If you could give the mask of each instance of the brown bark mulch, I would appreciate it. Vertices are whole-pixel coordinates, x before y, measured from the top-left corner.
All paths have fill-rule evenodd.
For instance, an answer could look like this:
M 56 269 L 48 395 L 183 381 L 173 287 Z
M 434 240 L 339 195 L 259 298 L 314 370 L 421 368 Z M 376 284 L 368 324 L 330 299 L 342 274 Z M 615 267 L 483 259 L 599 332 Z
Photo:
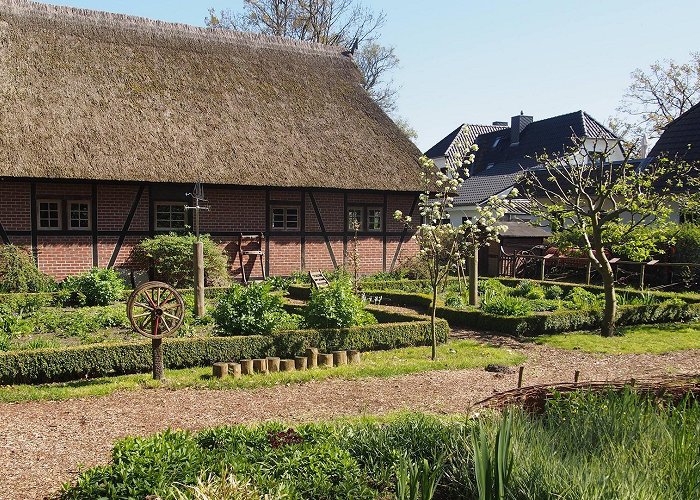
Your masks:
M 414 410 L 441 414 L 467 412 L 474 403 L 498 392 L 514 389 L 518 373 L 494 373 L 479 369 L 452 371 L 435 371 L 386 379 L 330 380 L 247 390 L 154 389 L 115 393 L 109 396 L 74 400 L 0 404 L 0 464 L 4 465 L 0 479 L 0 499 L 36 499 L 56 491 L 63 482 L 75 478 L 81 465 L 86 467 L 107 463 L 113 441 L 128 435 L 146 435 L 170 428 L 195 430 L 218 425 L 279 420 L 299 422 L 355 415 L 378 415 L 399 410 Z M 504 337 L 489 337 L 488 341 L 523 353 L 528 356 L 524 371 L 524 385 L 572 382 L 575 369 L 580 371 L 580 381 L 597 380 L 641 379 L 667 375 L 694 375 L 700 372 L 700 350 L 681 351 L 662 355 L 597 355 L 523 343 Z M 473 332 L 455 332 L 461 337 L 476 337 Z

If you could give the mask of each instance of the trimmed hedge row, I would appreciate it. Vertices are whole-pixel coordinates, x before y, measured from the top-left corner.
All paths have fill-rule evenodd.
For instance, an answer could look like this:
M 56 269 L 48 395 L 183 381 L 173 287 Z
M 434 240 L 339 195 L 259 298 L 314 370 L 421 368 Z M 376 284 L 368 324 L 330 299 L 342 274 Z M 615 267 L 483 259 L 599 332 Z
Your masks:
M 528 316 L 518 317 L 497 316 L 477 309 L 461 309 L 446 307 L 439 302 L 436 313 L 438 317 L 447 320 L 452 327 L 462 327 L 480 330 L 525 336 L 559 333 L 581 330 L 592 330 L 601 327 L 603 309 L 561 310 L 549 313 L 537 312 Z M 681 305 L 671 302 L 646 305 L 630 305 L 618 306 L 617 324 L 621 326 L 628 325 L 688 321 L 700 317 L 700 303 L 685 299 L 685 304 Z M 428 308 L 431 304 L 431 295 L 394 291 L 367 291 L 369 294 L 383 295 L 383 303 L 401 306 Z M 669 294 L 677 299 L 679 295 Z
M 431 344 L 430 323 L 424 316 L 396 315 L 385 313 L 388 317 L 404 322 L 388 323 L 341 329 L 287 331 L 265 336 L 246 336 L 166 339 L 163 343 L 166 366 L 171 369 L 205 366 L 220 361 L 263 357 L 273 355 L 288 357 L 302 354 L 307 347 L 317 347 L 324 351 L 345 349 L 378 350 Z M 105 376 L 147 372 L 151 370 L 151 347 L 148 341 L 100 344 L 54 349 L 43 349 L 0 353 L 0 384 L 41 383 L 64 381 Z M 449 332 L 449 326 L 445 320 L 436 324 L 439 342 L 446 342 Z

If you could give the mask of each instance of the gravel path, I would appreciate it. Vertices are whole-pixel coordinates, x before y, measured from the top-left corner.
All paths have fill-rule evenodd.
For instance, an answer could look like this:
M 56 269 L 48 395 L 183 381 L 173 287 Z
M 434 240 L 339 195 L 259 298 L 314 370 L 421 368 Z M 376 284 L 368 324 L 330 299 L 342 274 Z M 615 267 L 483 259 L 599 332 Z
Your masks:
M 369 414 L 376 415 L 403 409 L 440 413 L 464 412 L 476 401 L 497 392 L 514 388 L 518 373 L 501 374 L 471 369 L 456 371 L 437 371 L 385 379 L 333 380 L 250 390 L 221 391 L 192 389 L 175 390 L 161 389 L 114 393 L 106 397 L 75 400 L 0 404 L 0 464 L 4 465 L 0 479 L 0 499 L 36 499 L 56 491 L 62 483 L 75 477 L 80 465 L 89 466 L 107 463 L 113 440 L 129 435 L 147 435 L 169 427 L 194 430 L 217 425 L 271 420 L 306 421 L 352 415 Z M 575 369 L 581 370 L 581 380 L 614 380 L 634 377 L 638 379 L 665 374 L 697 374 L 700 370 L 700 350 L 683 351 L 661 355 L 635 355 L 603 356 L 520 343 L 509 338 L 489 337 L 487 341 L 528 355 L 524 375 L 524 384 L 551 383 L 572 380 Z M 455 331 L 457 337 L 479 338 L 476 333 Z

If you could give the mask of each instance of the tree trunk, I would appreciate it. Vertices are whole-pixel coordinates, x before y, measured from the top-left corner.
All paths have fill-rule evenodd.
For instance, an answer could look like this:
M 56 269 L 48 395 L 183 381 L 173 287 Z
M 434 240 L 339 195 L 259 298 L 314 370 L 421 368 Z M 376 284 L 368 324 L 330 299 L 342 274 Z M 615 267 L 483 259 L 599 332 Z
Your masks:
M 479 264 L 478 259 L 479 246 L 474 246 L 474 255 L 468 258 L 469 266 L 469 304 L 475 307 L 479 307 L 478 284 L 478 268 Z
M 431 328 L 432 346 L 432 350 L 431 359 L 434 361 L 436 358 L 437 341 L 436 334 L 436 319 L 437 297 L 437 291 L 438 285 L 437 283 L 432 286 L 433 291 L 431 309 Z
M 608 337 L 615 335 L 615 323 L 617 312 L 617 304 L 616 293 L 614 283 L 614 274 L 606 257 L 601 258 L 601 268 L 600 270 L 603 282 L 605 302 L 604 313 L 601 328 L 602 335 Z

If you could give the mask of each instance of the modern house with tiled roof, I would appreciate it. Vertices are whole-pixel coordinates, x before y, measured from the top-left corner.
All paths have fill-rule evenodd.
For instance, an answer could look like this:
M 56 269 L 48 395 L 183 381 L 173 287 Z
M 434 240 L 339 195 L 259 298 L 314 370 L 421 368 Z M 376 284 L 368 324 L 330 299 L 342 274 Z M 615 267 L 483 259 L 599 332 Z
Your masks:
M 451 217 L 453 224 L 460 225 L 465 218 L 476 216 L 478 205 L 484 204 L 492 195 L 505 196 L 509 194 L 523 171 L 537 166 L 537 157 L 542 154 L 562 153 L 573 146 L 571 139 L 573 135 L 586 139 L 590 150 L 603 150 L 606 144 L 619 141 L 617 136 L 583 110 L 554 117 L 536 121 L 532 117 L 521 114 L 512 117 L 510 127 L 501 121 L 489 126 L 478 126 L 462 125 L 424 153 L 437 162 L 443 162 L 455 152 L 465 152 L 473 143 L 478 145 L 475 161 L 470 167 L 469 176 L 458 191 Z M 526 221 L 531 219 L 524 202 L 515 202 L 513 212 L 506 215 L 506 221 Z M 624 159 L 622 147 L 616 148 L 610 159 L 614 161 Z
M 647 156 L 653 158 L 663 155 L 681 158 L 687 161 L 700 161 L 700 103 L 691 108 L 667 125 L 660 137 Z
M 244 259 L 231 259 L 232 275 L 263 263 L 268 274 L 285 275 L 301 269 L 329 269 L 343 264 L 356 222 L 362 272 L 385 271 L 416 250 L 408 228 L 388 215 L 397 210 L 412 214 L 421 187 L 418 150 L 363 89 L 361 73 L 346 48 L 250 34 L 207 29 L 109 13 L 47 5 L 23 0 L 0 0 L 0 244 L 14 243 L 32 253 L 40 269 L 59 278 L 95 267 L 129 268 L 131 251 L 143 238 L 170 231 L 187 231 L 193 215 L 186 208 L 195 182 L 202 181 L 210 210 L 201 215 L 201 229 L 232 254 L 240 256 L 242 234 L 260 236 Z

